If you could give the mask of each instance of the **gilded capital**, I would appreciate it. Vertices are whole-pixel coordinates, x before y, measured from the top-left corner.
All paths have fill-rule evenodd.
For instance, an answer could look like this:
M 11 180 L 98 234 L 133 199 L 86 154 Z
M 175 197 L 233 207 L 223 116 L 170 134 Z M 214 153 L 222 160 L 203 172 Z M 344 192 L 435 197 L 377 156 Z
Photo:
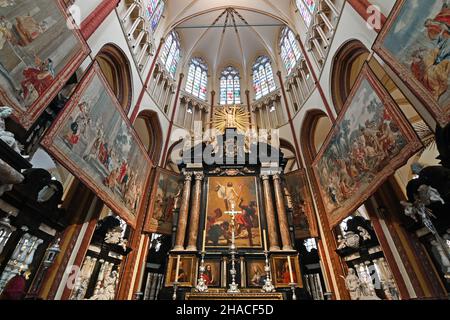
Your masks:
M 195 180 L 198 181 L 202 181 L 204 178 L 204 173 L 200 172 L 196 172 L 198 173 L 195 173 Z
M 185 175 L 185 180 L 186 182 L 188 181 L 192 181 L 193 173 L 191 172 L 187 172 L 183 174 Z

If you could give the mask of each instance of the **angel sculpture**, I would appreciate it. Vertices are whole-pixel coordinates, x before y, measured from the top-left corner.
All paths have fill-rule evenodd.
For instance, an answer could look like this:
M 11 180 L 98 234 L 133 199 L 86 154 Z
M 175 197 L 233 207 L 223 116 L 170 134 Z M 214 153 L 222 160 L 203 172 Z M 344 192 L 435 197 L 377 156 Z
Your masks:
M 417 209 L 415 208 L 413 204 L 410 203 L 405 201 L 401 201 L 400 203 L 404 208 L 404 214 L 415 221 L 415 222 L 419 222 L 417 217 L 418 215 Z
M 414 204 L 408 202 L 402 201 L 401 203 L 404 208 L 405 215 L 413 219 L 414 221 L 419 222 L 418 216 L 420 217 L 424 225 L 434 234 L 436 234 L 436 230 L 432 222 L 431 217 L 436 218 L 433 214 L 431 210 L 425 207 L 435 202 L 440 202 L 445 205 L 445 203 L 438 191 L 430 186 L 426 185 L 421 185 L 418 189 L 418 193 L 416 193 L 416 199 Z
M 434 202 L 441 202 L 442 204 L 446 204 L 445 203 L 438 191 L 438 190 L 430 186 L 426 185 L 421 185 L 418 189 L 419 198 L 425 205 L 429 205 Z

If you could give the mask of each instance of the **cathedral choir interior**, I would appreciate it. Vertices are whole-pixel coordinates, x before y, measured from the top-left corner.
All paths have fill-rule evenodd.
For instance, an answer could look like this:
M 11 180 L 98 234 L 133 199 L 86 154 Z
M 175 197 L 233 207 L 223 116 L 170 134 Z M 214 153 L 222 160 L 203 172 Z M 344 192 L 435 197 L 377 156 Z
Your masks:
M 0 300 L 71 300 L 210 301 L 377 300 L 391 303 L 398 300 L 450 300 L 450 1 L 439 0 L 0 0 Z

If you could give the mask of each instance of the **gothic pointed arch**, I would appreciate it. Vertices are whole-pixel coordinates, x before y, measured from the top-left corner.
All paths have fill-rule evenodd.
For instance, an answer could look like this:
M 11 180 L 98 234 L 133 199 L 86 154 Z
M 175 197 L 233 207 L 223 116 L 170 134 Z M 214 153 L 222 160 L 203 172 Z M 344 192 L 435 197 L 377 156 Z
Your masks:
M 177 162 L 181 160 L 183 152 L 184 139 L 180 139 L 171 145 L 168 150 L 168 155 L 169 155 L 166 161 L 165 166 L 166 169 L 177 173 L 180 173 Z
M 310 165 L 311 165 L 316 156 L 326 139 L 332 127 L 332 123 L 325 112 L 321 110 L 315 109 L 317 110 L 311 110 L 306 114 L 305 119 L 302 126 L 301 133 L 301 144 L 302 148 L 305 158 L 305 162 Z
M 132 99 L 132 80 L 129 61 L 122 49 L 114 44 L 109 43 L 102 47 L 95 59 L 98 63 L 102 72 L 115 95 L 126 113 L 129 111 Z
M 370 54 L 369 50 L 358 40 L 351 40 L 343 45 L 340 50 L 336 53 L 332 63 L 331 78 L 332 97 L 335 108 L 339 112 L 344 104 L 365 62 Z
M 301 160 L 297 159 L 295 147 L 288 141 L 280 138 L 280 148 L 287 162 L 285 170 L 285 173 L 296 170 L 300 168 L 301 168 L 300 161 Z
M 144 146 L 154 164 L 158 164 L 161 155 L 162 147 L 163 135 L 161 125 L 157 113 L 153 111 L 149 110 L 144 110 L 139 114 L 134 123 L 134 127 Z

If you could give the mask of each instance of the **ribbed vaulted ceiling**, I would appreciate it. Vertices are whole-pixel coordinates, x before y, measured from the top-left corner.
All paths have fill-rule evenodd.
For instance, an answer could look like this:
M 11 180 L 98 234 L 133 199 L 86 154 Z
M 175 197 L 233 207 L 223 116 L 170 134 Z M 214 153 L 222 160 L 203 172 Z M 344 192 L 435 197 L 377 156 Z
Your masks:
M 275 63 L 278 52 L 277 46 L 280 29 L 287 24 L 291 24 L 290 0 L 231 0 L 225 1 L 203 0 L 168 0 L 168 8 L 165 21 L 166 33 L 175 28 L 179 34 L 182 41 L 184 64 L 188 63 L 190 58 L 198 56 L 203 58 L 209 66 L 209 73 L 216 81 L 221 70 L 228 65 L 233 65 L 242 70 L 242 78 L 248 79 L 251 67 L 255 59 L 261 55 L 268 55 Z

